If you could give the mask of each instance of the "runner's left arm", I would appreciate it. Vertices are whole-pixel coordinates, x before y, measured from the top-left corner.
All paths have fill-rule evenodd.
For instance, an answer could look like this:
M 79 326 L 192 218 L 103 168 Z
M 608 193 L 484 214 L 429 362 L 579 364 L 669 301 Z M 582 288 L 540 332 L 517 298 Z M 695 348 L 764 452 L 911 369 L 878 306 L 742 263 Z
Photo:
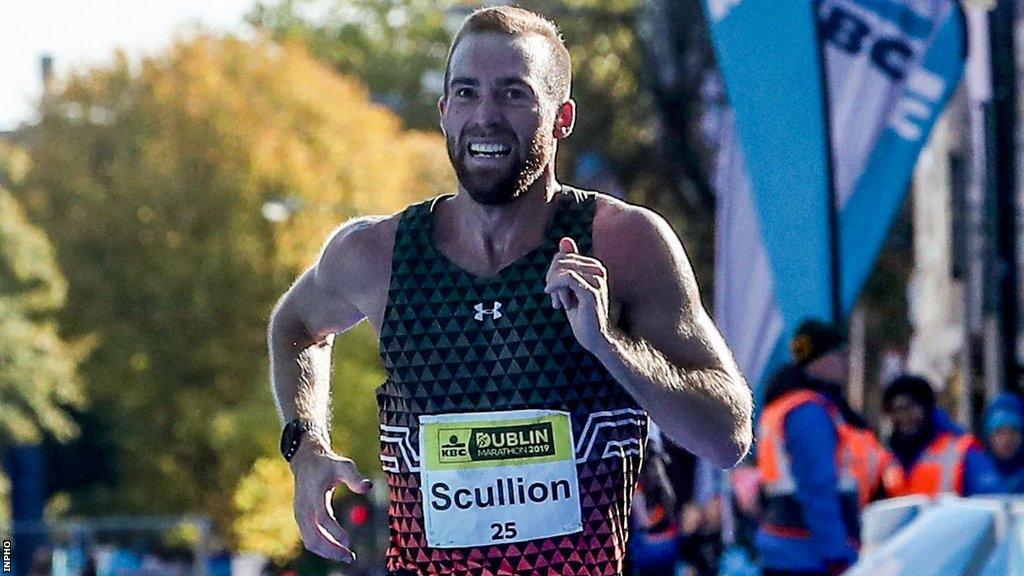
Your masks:
M 598 358 L 610 372 L 651 416 L 672 441 L 720 467 L 732 467 L 744 457 L 752 441 L 752 395 L 721 335 L 702 305 L 691 265 L 680 242 L 666 221 L 654 212 L 634 205 L 609 218 L 613 223 L 602 225 L 611 269 L 598 259 L 577 253 L 575 244 L 564 239 L 548 273 L 547 291 L 553 294 L 555 307 L 565 307 L 578 341 Z M 623 303 L 624 329 L 608 321 L 609 283 L 615 286 L 617 300 Z M 567 303 L 559 293 L 565 287 L 574 295 Z M 599 240 L 595 219 L 595 247 Z

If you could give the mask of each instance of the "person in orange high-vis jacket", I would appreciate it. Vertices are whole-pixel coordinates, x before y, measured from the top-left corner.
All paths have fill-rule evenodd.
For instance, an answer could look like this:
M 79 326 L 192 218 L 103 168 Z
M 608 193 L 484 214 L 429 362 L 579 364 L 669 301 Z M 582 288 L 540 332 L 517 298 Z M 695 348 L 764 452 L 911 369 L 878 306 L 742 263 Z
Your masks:
M 757 465 L 761 480 L 761 512 L 759 529 L 755 541 L 764 573 L 768 575 L 815 575 L 838 574 L 855 561 L 859 526 L 859 490 L 854 473 L 848 426 L 840 417 L 838 409 L 821 393 L 808 388 L 787 391 L 769 401 L 760 416 L 757 429 Z M 797 368 L 787 367 L 775 378 L 812 383 Z
M 836 408 L 821 394 L 806 389 L 789 393 L 766 406 L 759 422 L 759 433 L 760 443 L 757 462 L 762 484 L 765 526 L 781 534 L 808 535 L 809 531 L 798 509 L 799 504 L 793 501 L 797 498 L 797 485 L 792 471 L 790 455 L 785 448 L 785 429 L 787 416 L 794 410 L 807 403 L 814 403 L 826 411 L 831 419 L 838 440 L 835 452 L 835 466 L 837 471 L 843 518 L 849 528 L 855 528 L 860 491 L 853 462 L 855 449 L 852 444 L 855 436 L 849 425 L 842 421 Z
M 1000 485 L 999 476 L 994 464 L 984 451 L 983 445 L 972 435 L 961 430 L 936 404 L 934 392 L 929 383 L 921 377 L 906 375 L 895 379 L 886 389 L 883 395 L 883 406 L 893 425 L 890 447 L 894 456 L 882 477 L 887 496 L 925 495 L 932 497 L 945 493 L 967 496 L 974 494 L 997 492 Z
M 806 321 L 798 328 L 791 347 L 796 363 L 780 370 L 766 388 L 764 398 L 765 407 L 758 422 L 757 435 L 758 466 L 761 482 L 763 512 L 755 542 L 765 576 L 839 574 L 856 559 L 860 508 L 880 492 L 882 472 L 889 463 L 888 454 L 863 420 L 846 403 L 842 395 L 848 372 L 848 358 L 843 334 L 833 326 L 818 321 Z
M 851 463 L 851 472 L 857 484 L 859 504 L 861 508 L 873 501 L 885 497 L 884 482 L 885 475 L 892 467 L 894 459 L 890 452 L 886 449 L 872 430 L 846 424 L 844 430 L 846 437 L 845 446 L 849 453 L 848 457 Z

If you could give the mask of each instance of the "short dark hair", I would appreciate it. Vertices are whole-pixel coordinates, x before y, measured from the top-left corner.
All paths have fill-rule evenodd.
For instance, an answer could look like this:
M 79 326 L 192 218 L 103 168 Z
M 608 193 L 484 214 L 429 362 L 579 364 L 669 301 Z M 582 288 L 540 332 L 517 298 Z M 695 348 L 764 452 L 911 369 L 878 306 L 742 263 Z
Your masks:
M 571 59 L 558 28 L 552 21 L 536 13 L 520 8 L 508 6 L 496 6 L 478 9 L 469 15 L 463 22 L 453 40 L 446 60 L 444 82 L 444 93 L 447 97 L 450 71 L 451 58 L 462 39 L 469 34 L 490 32 L 515 36 L 538 35 L 546 39 L 550 48 L 552 60 L 549 72 L 545 77 L 546 89 L 550 97 L 560 103 L 569 98 L 571 82 Z
M 882 405 L 885 412 L 891 412 L 893 402 L 897 396 L 906 396 L 916 403 L 923 407 L 926 413 L 930 413 L 936 406 L 936 398 L 934 390 L 928 380 L 920 376 L 909 374 L 903 374 L 888 384 L 883 393 Z
M 790 344 L 790 350 L 797 364 L 801 366 L 806 366 L 819 358 L 844 346 L 847 342 L 845 334 L 836 325 L 815 319 L 807 319 L 799 325 Z

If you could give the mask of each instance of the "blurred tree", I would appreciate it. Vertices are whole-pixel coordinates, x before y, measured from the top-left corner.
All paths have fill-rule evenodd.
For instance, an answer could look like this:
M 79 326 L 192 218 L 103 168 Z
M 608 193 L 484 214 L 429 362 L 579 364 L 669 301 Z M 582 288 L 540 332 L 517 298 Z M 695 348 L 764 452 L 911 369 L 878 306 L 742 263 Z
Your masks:
M 274 2 L 258 2 L 246 19 L 257 28 L 270 31 L 276 38 L 287 41 L 298 40 L 307 45 L 313 55 L 345 74 L 360 78 L 370 90 L 375 100 L 386 105 L 399 114 L 407 128 L 432 129 L 437 127 L 437 100 L 443 80 L 436 75 L 443 67 L 449 39 L 446 29 L 445 10 L 454 3 L 450 0 L 279 0 Z
M 301 543 L 298 527 L 294 520 L 292 501 L 294 497 L 294 484 L 292 474 L 287 463 L 282 458 L 262 457 L 254 462 L 252 468 L 239 484 L 234 496 L 234 502 L 239 514 L 235 521 L 234 531 L 238 536 L 238 545 L 241 550 L 255 551 L 265 554 L 276 562 L 285 562 L 295 556 Z
M 111 66 L 70 76 L 43 109 L 41 119 L 30 135 L 32 166 L 16 193 L 53 239 L 70 285 L 68 308 L 60 318 L 69 335 L 93 335 L 97 346 L 82 367 L 94 413 L 107 428 L 118 457 L 111 481 L 74 491 L 73 512 L 91 513 L 204 511 L 228 529 L 241 514 L 257 513 L 233 499 L 242 477 L 262 474 L 252 465 L 261 455 L 275 457 L 280 430 L 267 381 L 266 328 L 271 306 L 289 284 L 315 258 L 323 240 L 340 221 L 361 213 L 389 213 L 451 185 L 443 143 L 436 136 L 405 132 L 392 112 L 370 102 L 366 88 L 315 61 L 298 45 L 200 35 L 178 42 L 165 53 L 134 62 L 119 54 Z M 346 410 L 365 401 L 382 378 L 371 332 L 363 328 L 337 341 L 344 360 L 336 367 L 336 389 L 344 388 Z M 363 418 L 336 418 L 335 435 L 367 472 L 377 469 L 375 410 Z M 272 200 L 302 207 L 283 222 L 269 222 L 260 208 Z
M 75 436 L 77 428 L 68 413 L 69 409 L 82 406 L 84 402 L 77 371 L 81 348 L 69 344 L 59 336 L 54 317 L 65 303 L 67 286 L 56 261 L 51 243 L 42 230 L 31 224 L 11 192 L 0 185 L 0 447 L 14 443 L 39 443 L 47 434 L 63 442 Z M 9 145 L 0 145 L 0 182 L 18 184 L 28 167 L 27 154 Z
M 84 401 L 75 369 L 78 357 L 74 349 L 61 339 L 54 324 L 48 321 L 40 322 L 21 312 L 6 298 L 0 297 L 0 445 L 41 442 L 45 434 L 50 434 L 61 440 L 67 440 L 77 435 L 77 428 L 67 412 L 70 407 L 81 405 Z M 0 212 L 6 208 L 0 199 Z M 0 191 L 0 196 L 8 196 L 5 192 Z
M 29 223 L 21 206 L 7 189 L 0 187 L 0 296 L 7 305 L 22 313 L 37 317 L 45 317 L 60 309 L 65 303 L 67 287 L 65 280 L 58 268 L 51 244 L 43 231 Z M 7 145 L 0 145 L 0 183 L 17 184 L 22 182 L 30 164 L 27 154 L 23 150 Z
M 29 165 L 28 156 L 23 150 L 0 141 L 0 448 L 20 443 L 67 442 L 79 433 L 73 417 L 75 409 L 85 406 L 77 367 L 86 347 L 68 343 L 58 333 L 55 315 L 65 303 L 66 283 L 57 266 L 52 246 L 43 231 L 31 224 L 13 195 L 3 186 L 20 182 Z M 0 469 L 0 523 L 9 522 L 11 511 L 8 503 L 10 484 Z

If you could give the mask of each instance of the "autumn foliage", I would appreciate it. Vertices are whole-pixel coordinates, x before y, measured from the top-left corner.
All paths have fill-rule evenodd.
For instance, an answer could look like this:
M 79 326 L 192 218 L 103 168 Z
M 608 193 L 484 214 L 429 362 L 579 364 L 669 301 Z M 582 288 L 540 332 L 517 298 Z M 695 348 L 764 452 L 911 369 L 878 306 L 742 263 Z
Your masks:
M 405 131 L 393 113 L 372 102 L 367 89 L 312 59 L 300 46 L 199 34 L 179 41 L 163 53 L 135 62 L 120 54 L 112 65 L 70 76 L 42 108 L 42 118 L 28 139 L 31 167 L 23 183 L 13 190 L 30 216 L 51 238 L 68 283 L 68 304 L 60 316 L 62 330 L 72 338 L 91 337 L 95 346 L 80 370 L 91 406 L 112 438 L 116 469 L 114 475 L 74 494 L 72 511 L 82 514 L 203 512 L 212 514 L 221 528 L 283 525 L 261 517 L 256 478 L 279 483 L 291 482 L 282 462 L 253 465 L 262 457 L 276 458 L 279 429 L 267 376 L 266 328 L 271 306 L 303 268 L 311 264 L 329 231 L 352 215 L 393 213 L 415 200 L 452 189 L 453 180 L 440 136 Z M 374 336 L 364 325 L 338 340 L 335 385 L 335 441 L 371 473 L 376 469 L 376 417 L 372 392 L 382 378 Z M 284 222 L 269 222 L 260 211 L 270 201 L 283 202 L 294 210 Z M 233 543 L 262 541 L 252 534 L 234 535 Z M 286 499 L 287 485 L 276 492 Z

